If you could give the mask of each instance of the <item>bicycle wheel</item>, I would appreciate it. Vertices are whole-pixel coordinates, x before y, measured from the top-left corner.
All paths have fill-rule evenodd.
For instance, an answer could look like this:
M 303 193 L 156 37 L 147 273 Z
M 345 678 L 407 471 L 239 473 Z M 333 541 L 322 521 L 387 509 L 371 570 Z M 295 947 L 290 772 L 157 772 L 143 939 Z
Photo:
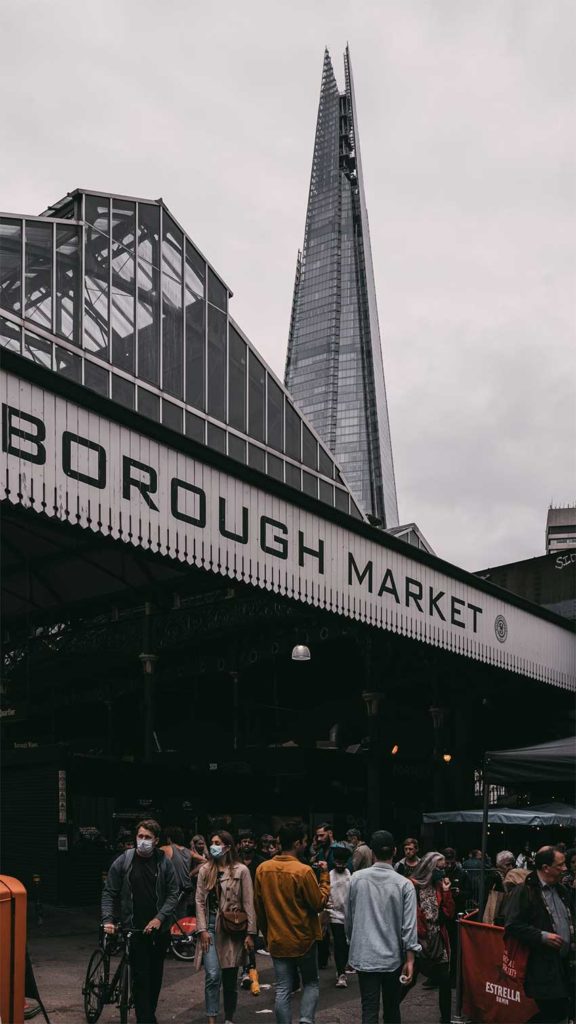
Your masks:
M 92 955 L 87 970 L 84 985 L 82 991 L 84 999 L 84 1011 L 88 1024 L 96 1024 L 99 1018 L 105 1003 L 107 991 L 107 962 L 102 950 L 98 949 Z
M 130 964 L 127 957 L 124 962 L 122 973 L 119 983 L 119 1000 L 118 1004 L 120 1013 L 120 1024 L 127 1024 L 129 1016 L 129 1011 L 132 1005 L 131 996 L 131 971 Z
M 196 948 L 196 933 L 184 934 L 186 933 L 179 933 L 177 934 L 171 934 L 170 949 L 176 958 L 186 961 L 194 960 Z

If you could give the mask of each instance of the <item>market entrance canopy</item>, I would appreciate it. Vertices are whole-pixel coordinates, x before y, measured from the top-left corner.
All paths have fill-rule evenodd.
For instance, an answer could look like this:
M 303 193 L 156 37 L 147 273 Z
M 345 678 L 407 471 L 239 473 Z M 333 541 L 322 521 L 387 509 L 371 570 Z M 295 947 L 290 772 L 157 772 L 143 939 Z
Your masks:
M 547 803 L 523 808 L 496 807 L 489 810 L 489 823 L 501 825 L 518 825 L 536 827 L 565 826 L 576 826 L 576 808 L 562 803 Z M 423 823 L 458 824 L 481 824 L 483 820 L 483 809 L 463 810 L 423 813 Z
M 504 669 L 567 689 L 575 688 L 574 639 L 570 624 L 431 555 L 263 475 L 137 414 L 7 350 L 3 352 L 0 394 L 3 407 L 0 498 L 27 511 L 176 561 L 236 580 Z

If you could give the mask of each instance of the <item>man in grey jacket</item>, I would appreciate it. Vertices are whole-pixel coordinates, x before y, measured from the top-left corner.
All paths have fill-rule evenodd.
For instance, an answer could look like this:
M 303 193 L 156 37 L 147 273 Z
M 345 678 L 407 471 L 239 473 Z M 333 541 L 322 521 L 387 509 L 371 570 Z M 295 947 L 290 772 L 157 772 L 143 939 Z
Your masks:
M 416 896 L 414 886 L 394 870 L 392 862 L 395 852 L 394 839 L 388 831 L 380 830 L 373 834 L 370 845 L 377 862 L 371 867 L 359 870 L 352 875 L 349 900 L 345 923 L 347 937 L 350 944 L 349 963 L 358 973 L 362 1006 L 362 1024 L 378 1024 L 381 996 L 385 1024 L 400 1024 L 400 976 L 411 981 L 415 953 L 421 949 L 417 939 Z
M 105 934 L 114 934 L 118 921 L 124 930 L 133 931 L 130 948 L 135 1010 L 138 1024 L 156 1024 L 155 1012 L 162 983 L 164 958 L 169 944 L 169 930 L 174 911 L 178 903 L 180 892 L 173 864 L 158 847 L 160 827 L 154 819 L 146 819 L 139 823 L 136 833 L 136 848 L 124 851 L 110 866 L 102 896 L 102 920 Z

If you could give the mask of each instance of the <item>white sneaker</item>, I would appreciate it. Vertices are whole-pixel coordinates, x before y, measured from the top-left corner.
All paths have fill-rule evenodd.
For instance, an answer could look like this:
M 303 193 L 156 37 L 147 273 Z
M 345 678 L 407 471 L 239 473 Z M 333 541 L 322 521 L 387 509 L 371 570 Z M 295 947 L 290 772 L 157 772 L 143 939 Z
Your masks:
M 344 974 L 341 974 L 337 979 L 335 987 L 340 988 L 347 988 L 347 980 Z

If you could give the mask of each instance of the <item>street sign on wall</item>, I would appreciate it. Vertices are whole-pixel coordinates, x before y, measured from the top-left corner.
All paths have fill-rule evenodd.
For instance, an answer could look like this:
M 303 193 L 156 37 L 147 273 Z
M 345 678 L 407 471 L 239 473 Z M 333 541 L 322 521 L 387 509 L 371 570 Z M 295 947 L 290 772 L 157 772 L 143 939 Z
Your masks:
M 475 578 L 436 559 L 416 559 L 387 544 L 387 535 L 375 531 L 374 540 L 351 521 L 348 527 L 309 510 L 265 490 L 80 405 L 10 373 L 3 373 L 1 387 L 2 409 L 2 497 L 12 503 L 116 539 L 228 577 L 480 660 L 567 688 L 575 687 L 574 642 L 571 632 L 479 587 Z

